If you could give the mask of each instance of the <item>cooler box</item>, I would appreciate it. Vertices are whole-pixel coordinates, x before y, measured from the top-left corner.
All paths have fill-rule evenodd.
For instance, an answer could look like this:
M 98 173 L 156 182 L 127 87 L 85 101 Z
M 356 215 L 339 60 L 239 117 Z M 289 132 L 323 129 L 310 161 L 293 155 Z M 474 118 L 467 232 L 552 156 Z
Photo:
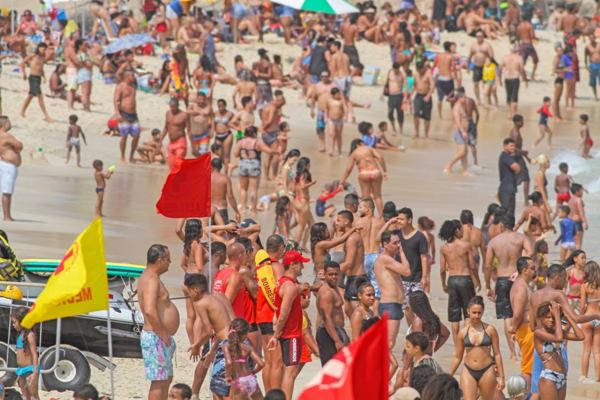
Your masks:
M 377 83 L 379 75 L 381 71 L 380 67 L 374 66 L 368 66 L 364 68 L 362 76 L 362 84 L 364 85 L 371 86 L 375 86 Z

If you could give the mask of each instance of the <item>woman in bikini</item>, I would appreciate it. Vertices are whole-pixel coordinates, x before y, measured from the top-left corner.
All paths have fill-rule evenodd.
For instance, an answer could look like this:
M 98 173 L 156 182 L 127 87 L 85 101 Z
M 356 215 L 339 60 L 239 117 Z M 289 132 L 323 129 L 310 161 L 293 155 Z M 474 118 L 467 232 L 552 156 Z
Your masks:
M 295 195 L 293 203 L 296 214 L 296 219 L 298 223 L 298 229 L 295 238 L 296 242 L 300 243 L 303 248 L 305 248 L 308 240 L 309 229 L 314 222 L 314 219 L 310 207 L 310 195 L 309 191 L 310 187 L 316 184 L 316 179 L 314 182 L 310 171 L 310 159 L 306 157 L 301 157 L 296 164 L 296 174 L 294 188 Z
M 533 191 L 538 191 L 542 195 L 543 201 L 543 205 L 546 210 L 549 220 L 552 214 L 552 209 L 549 204 L 548 197 L 547 187 L 548 181 L 546 177 L 546 172 L 550 166 L 550 160 L 545 154 L 541 154 L 531 161 L 531 164 L 535 164 L 539 165 L 538 171 L 535 173 L 533 181 L 534 187 Z
M 555 45 L 555 52 L 556 54 L 553 60 L 553 72 L 556 77 L 554 81 L 554 94 L 552 97 L 552 111 L 557 121 L 561 121 L 562 119 L 560 112 L 560 101 L 563 93 L 564 81 L 564 73 L 563 69 L 564 65 L 561 61 L 563 53 L 563 48 L 560 42 Z
M 233 113 L 227 110 L 227 102 L 223 99 L 219 99 L 217 102 L 217 109 L 214 115 L 214 134 L 215 142 L 221 145 L 220 157 L 222 158 L 226 173 L 229 171 L 229 165 L 231 157 L 231 152 L 233 144 L 233 139 L 230 122 L 233 120 Z
M 214 87 L 216 82 L 213 76 L 212 65 L 210 59 L 204 54 L 200 59 L 199 63 L 192 75 L 192 82 L 197 92 L 205 94 L 208 99 L 212 101 Z
M 365 145 L 361 139 L 354 139 L 351 144 L 350 155 L 348 165 L 340 181 L 340 186 L 343 188 L 356 163 L 358 170 L 358 178 L 361 191 L 361 197 L 365 198 L 369 197 L 373 199 L 379 214 L 382 215 L 383 210 L 382 191 L 382 181 L 387 179 L 387 170 L 385 161 L 378 151 L 370 147 Z
M 584 339 L 584 334 L 582 330 L 574 320 L 569 317 L 569 314 L 563 313 L 568 322 L 566 331 L 563 327 L 561 320 L 561 308 L 559 304 L 552 302 L 543 302 L 539 306 L 536 312 L 537 322 L 537 327 L 534 333 L 534 347 L 542 362 L 543 366 L 539 379 L 539 390 L 540 398 L 544 400 L 562 400 L 566 399 L 567 380 L 565 364 L 562 354 L 565 340 L 580 341 Z M 572 327 L 573 332 L 570 332 Z
M 361 336 L 363 332 L 375 323 L 380 319 L 373 310 L 373 305 L 375 300 L 374 289 L 369 280 L 361 277 L 357 282 L 358 287 L 357 291 L 358 295 L 358 305 L 353 312 L 350 319 L 352 334 L 352 340 L 355 341 Z
M 464 400 L 476 400 L 480 395 L 481 400 L 494 400 L 499 393 L 504 388 L 505 378 L 502 358 L 499 345 L 499 337 L 496 329 L 492 325 L 486 324 L 482 321 L 484 306 L 483 297 L 475 296 L 469 303 L 468 309 L 469 319 L 469 324 L 459 331 L 455 341 L 455 356 L 449 371 L 449 375 L 454 375 L 464 358 L 464 365 L 460 378 L 460 386 L 463 390 Z
M 248 196 L 249 194 L 251 203 L 250 210 L 252 213 L 256 213 L 257 199 L 257 193 L 261 172 L 260 152 L 271 153 L 274 151 L 257 138 L 257 128 L 253 126 L 246 128 L 244 133 L 244 137 L 236 143 L 234 150 L 234 156 L 239 159 L 240 206 L 242 210 L 247 210 Z
M 568 287 L 567 296 L 570 306 L 575 310 L 580 310 L 580 302 L 582 287 L 584 283 L 584 270 L 586 265 L 587 259 L 586 253 L 582 250 L 578 249 L 573 251 L 564 262 L 564 266 L 567 268 L 568 280 Z
M 292 225 L 292 219 L 293 213 L 291 201 L 288 196 L 283 196 L 278 198 L 275 207 L 275 224 L 273 234 L 278 234 L 282 236 L 285 240 L 291 238 L 291 230 L 296 224 Z
M 531 217 L 537 219 L 540 223 L 543 231 L 554 230 L 554 227 L 552 226 L 550 216 L 544 206 L 543 197 L 540 192 L 535 191 L 529 195 L 530 204 L 526 206 L 520 218 L 515 225 L 514 230 L 516 231 Z
M 181 264 L 185 278 L 191 274 L 200 274 L 204 273 L 204 248 L 200 242 L 203 234 L 202 224 L 199 219 L 189 219 L 185 222 L 184 233 L 184 239 L 183 254 Z M 186 332 L 191 343 L 194 343 L 194 336 L 193 327 L 196 316 L 192 302 L 188 296 L 186 285 L 182 285 L 182 289 L 186 297 L 186 310 L 188 317 L 186 321 Z
M 597 383 L 600 379 L 600 353 L 598 353 L 600 346 L 600 320 L 595 320 L 581 325 L 584 335 L 581 372 L 580 382 L 589 383 Z M 600 313 L 600 266 L 594 260 L 586 263 L 584 270 L 583 284 L 581 288 L 581 293 L 580 312 L 584 315 Z M 588 378 L 590 354 L 593 354 L 595 378 Z

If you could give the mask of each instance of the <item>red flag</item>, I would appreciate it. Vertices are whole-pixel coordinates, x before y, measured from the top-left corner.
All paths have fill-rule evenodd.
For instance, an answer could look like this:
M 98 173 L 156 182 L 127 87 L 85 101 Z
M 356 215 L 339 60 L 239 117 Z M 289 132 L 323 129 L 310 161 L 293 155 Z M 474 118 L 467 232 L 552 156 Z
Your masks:
M 387 317 L 385 314 L 382 319 L 374 325 L 357 340 L 339 351 L 308 384 L 300 395 L 299 400 L 387 400 L 389 395 L 389 350 L 387 324 Z
M 184 160 L 173 168 L 166 180 L 162 190 L 161 196 L 156 205 L 157 212 L 167 217 L 174 218 L 205 217 L 211 216 L 211 157 L 210 153 L 206 153 L 195 159 L 188 159 Z

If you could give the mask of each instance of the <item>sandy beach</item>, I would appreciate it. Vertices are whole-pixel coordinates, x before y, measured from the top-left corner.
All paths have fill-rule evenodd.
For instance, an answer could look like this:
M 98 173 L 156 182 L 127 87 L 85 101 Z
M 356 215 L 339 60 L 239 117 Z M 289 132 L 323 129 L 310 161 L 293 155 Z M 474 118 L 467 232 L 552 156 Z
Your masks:
M 65 101 L 46 98 L 46 105 L 55 123 L 45 123 L 34 100 L 25 120 L 18 115 L 28 87 L 16 70 L 17 65 L 5 64 L 0 79 L 3 94 L 2 107 L 13 123 L 12 133 L 25 144 L 23 165 L 20 170 L 13 202 L 13 214 L 17 221 L 0 225 L 8 233 L 11 244 L 20 258 L 60 258 L 76 236 L 93 218 L 95 197 L 92 161 L 97 158 L 103 160 L 105 165 L 117 164 L 116 174 L 108 183 L 105 198 L 105 240 L 107 260 L 144 264 L 146 249 L 153 243 L 163 243 L 171 248 L 173 263 L 165 279 L 172 296 L 179 296 L 183 273 L 179 265 L 183 247 L 175 235 L 175 222 L 156 214 L 154 206 L 167 173 L 167 167 L 118 164 L 118 138 L 101 135 L 112 112 L 113 85 L 106 85 L 99 80 L 95 69 L 92 96 L 92 112 L 76 111 L 89 144 L 82 147 L 82 169 L 64 163 L 68 113 Z M 504 108 L 504 90 L 499 88 L 500 110 L 482 110 L 479 128 L 479 158 L 482 170 L 473 172 L 474 176 L 445 175 L 441 172 L 455 150 L 449 107 L 445 105 L 443 119 L 439 119 L 434 109 L 430 140 L 412 140 L 412 116 L 405 120 L 405 136 L 391 136 L 392 141 L 407 147 L 406 153 L 384 153 L 389 171 L 389 179 L 383 186 L 384 200 L 394 200 L 398 205 L 411 207 L 416 217 L 426 215 L 434 220 L 438 229 L 444 219 L 457 218 L 462 209 L 472 209 L 478 226 L 488 204 L 494 202 L 498 181 L 497 163 L 502 141 L 512 127 Z M 563 109 L 564 122 L 551 121 L 555 149 L 551 151 L 545 144 L 533 150 L 533 142 L 538 135 L 536 111 L 544 96 L 552 94 L 551 64 L 554 53 L 552 47 L 560 34 L 539 31 L 538 53 L 541 59 L 536 80 L 521 92 L 520 111 L 525 117 L 524 139 L 526 148 L 535 155 L 542 153 L 549 155 L 552 164 L 547 176 L 551 183 L 558 170 L 558 162 L 566 160 L 576 181 L 584 184 L 591 193 L 584 197 L 590 225 L 583 242 L 589 259 L 600 257 L 600 250 L 594 247 L 600 236 L 600 159 L 584 160 L 575 153 L 579 139 L 577 118 L 580 113 L 589 113 L 593 136 L 600 125 L 600 107 L 593 100 L 587 83 L 587 72 L 583 70 L 575 109 Z M 312 194 L 318 193 L 323 184 L 341 177 L 347 159 L 331 159 L 317 152 L 314 123 L 298 91 L 284 90 L 287 102 L 283 112 L 292 129 L 288 149 L 297 148 L 312 159 L 312 172 L 317 181 Z M 219 45 L 218 59 L 230 72 L 233 68 L 233 57 L 240 53 L 249 64 L 257 58 L 256 51 L 263 46 L 272 54 L 281 54 L 287 72 L 299 51 L 298 46 L 285 46 L 280 38 L 268 34 L 264 44 L 234 45 Z M 144 380 L 142 360 L 116 359 L 116 399 L 145 398 L 149 383 Z M 168 97 L 139 92 L 138 109 L 143 131 L 141 141 L 149 139 L 151 129 L 163 127 Z M 371 103 L 371 109 L 356 109 L 357 121 L 367 120 L 375 124 L 386 119 L 386 103 L 380 99 L 383 77 L 375 87 L 355 84 L 352 94 L 352 100 Z M 568 400 L 600 398 L 600 385 L 579 384 L 581 344 L 572 342 L 569 346 L 570 362 Z M 182 324 L 177 336 L 178 347 L 174 382 L 192 383 L 193 367 L 186 354 L 188 344 Z M 390 65 L 388 48 L 361 41 L 357 46 L 364 64 L 379 67 L 383 76 Z M 438 264 L 432 267 L 432 305 L 442 320 L 446 321 L 447 296 L 441 290 Z M 321 366 L 317 360 L 302 370 L 296 385 L 296 396 Z M 444 35 L 443 40 L 456 40 L 461 55 L 466 56 L 473 39 L 462 33 Z M 109 373 L 92 369 L 92 382 L 104 393 L 110 393 Z M 448 368 L 453 354 L 453 346 L 450 341 L 436 356 L 444 368 Z M 509 361 L 505 338 L 501 339 L 507 377 L 518 373 L 518 363 Z M 351 140 L 358 136 L 355 125 L 347 124 L 344 130 L 343 151 L 347 151 Z M 263 230 L 261 236 L 270 235 L 273 224 L 272 214 L 258 214 Z M 160 57 L 137 57 L 148 70 L 157 72 L 161 63 Z M 509 51 L 508 39 L 503 37 L 492 44 L 498 59 Z M 230 103 L 233 86 L 217 85 L 214 99 L 225 98 Z M 495 320 L 493 304 L 486 300 L 485 322 L 493 323 L 501 332 L 501 322 Z M 463 82 L 468 94 L 473 94 L 471 77 L 463 70 Z M 70 393 L 44 393 L 41 398 L 69 399 Z M 211 399 L 207 379 L 202 390 L 201 399 Z M 557 247 L 551 246 L 550 261 L 558 259 Z M 523 207 L 523 195 L 517 195 L 517 214 Z M 305 280 L 312 282 L 312 266 L 307 266 Z M 268 192 L 275 184 L 262 184 L 260 194 Z M 398 356 L 404 342 L 401 334 L 395 350 Z M 184 319 L 185 305 L 180 299 L 177 304 Z M 340 208 L 342 195 L 331 202 Z M 193 67 L 198 56 L 189 55 Z M 315 316 L 314 299 L 309 314 Z M 47 66 L 46 75 L 50 75 L 53 66 Z M 356 171 L 350 180 L 356 184 Z M 408 327 L 402 322 L 402 332 Z

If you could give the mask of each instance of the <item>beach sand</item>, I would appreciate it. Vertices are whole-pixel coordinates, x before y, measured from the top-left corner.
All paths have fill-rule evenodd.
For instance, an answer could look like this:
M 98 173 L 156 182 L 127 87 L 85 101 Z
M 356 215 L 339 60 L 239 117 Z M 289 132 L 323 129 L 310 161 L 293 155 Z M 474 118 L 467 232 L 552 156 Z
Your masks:
M 93 218 L 95 198 L 92 161 L 99 157 L 106 165 L 117 164 L 116 174 L 108 183 L 105 198 L 105 242 L 107 260 L 144 264 L 146 249 L 153 243 L 169 244 L 174 262 L 164 279 L 174 296 L 179 296 L 183 273 L 179 267 L 182 245 L 175 236 L 175 221 L 157 215 L 154 206 L 167 173 L 165 167 L 118 164 L 118 139 L 100 135 L 113 111 L 112 100 L 114 86 L 101 83 L 95 72 L 91 114 L 76 110 L 89 145 L 82 147 L 82 168 L 64 164 L 68 112 L 65 101 L 45 98 L 49 113 L 57 122 L 50 124 L 43 122 L 37 104 L 33 102 L 25 119 L 19 117 L 20 106 L 27 93 L 27 85 L 14 70 L 15 65 L 5 65 L 0 81 L 3 93 L 3 111 L 13 122 L 13 132 L 25 145 L 13 206 L 14 223 L 1 223 L 19 257 L 60 257 L 76 236 Z M 437 228 L 446 219 L 457 218 L 462 209 L 473 209 L 478 225 L 488 204 L 494 202 L 498 181 L 497 162 L 502 140 L 508 134 L 511 124 L 502 105 L 499 111 L 483 110 L 479 131 L 479 157 L 482 168 L 472 177 L 442 174 L 443 168 L 454 152 L 449 108 L 445 104 L 443 119 L 439 119 L 434 109 L 430 141 L 414 140 L 409 137 L 390 136 L 393 141 L 408 146 L 405 153 L 385 153 L 390 179 L 384 183 L 384 199 L 413 209 L 415 217 L 426 215 L 436 221 Z M 590 115 L 593 135 L 600 120 L 598 104 L 591 100 L 591 91 L 586 85 L 587 73 L 583 70 L 576 109 L 563 110 L 565 121 L 558 123 L 551 121 L 556 149 L 551 152 L 544 144 L 532 154 L 546 152 L 553 162 L 548 177 L 551 184 L 559 160 L 569 160 L 575 180 L 585 183 L 593 192 L 584 198 L 591 223 L 583 244 L 591 259 L 600 256 L 600 251 L 591 245 L 600 235 L 598 161 L 584 161 L 574 153 L 578 140 L 577 116 L 584 111 Z M 316 151 L 314 123 L 297 91 L 285 90 L 287 104 L 283 110 L 292 128 L 289 149 L 296 147 L 312 159 L 312 173 L 318 184 L 311 190 L 314 198 L 325 183 L 340 178 L 348 160 L 327 158 Z M 541 60 L 537 80 L 521 91 L 521 110 L 526 120 L 524 131 L 526 149 L 530 149 L 538 134 L 536 109 L 541 105 L 542 96 L 552 95 L 551 63 L 553 56 L 552 44 L 560 38 L 558 34 L 541 32 L 538 50 Z M 266 43 L 241 46 L 219 45 L 221 63 L 231 72 L 234 54 L 241 54 L 248 64 L 255 61 L 257 48 L 266 47 L 271 54 L 281 54 L 288 72 L 291 68 L 291 60 L 298 55 L 298 47 L 284 45 L 278 37 L 266 36 Z M 116 359 L 116 399 L 145 398 L 149 384 L 143 378 L 143 360 Z M 138 93 L 138 110 L 143 128 L 142 141 L 149 138 L 151 129 L 163 127 L 168 97 Z M 356 109 L 357 121 L 367 120 L 375 124 L 386 119 L 386 103 L 379 99 L 383 77 L 377 87 L 353 86 L 352 100 L 372 103 L 371 109 Z M 600 398 L 600 385 L 579 385 L 581 343 L 571 343 L 568 399 Z M 178 347 L 174 382 L 192 383 L 193 366 L 186 355 L 187 345 L 183 323 L 177 335 Z M 387 47 L 360 42 L 358 48 L 364 64 L 378 66 L 384 75 L 390 63 Z M 438 265 L 432 266 L 432 305 L 442 320 L 446 320 L 447 297 L 441 290 Z M 314 361 L 301 372 L 296 387 L 296 396 L 319 369 L 321 363 Z M 93 369 L 92 382 L 104 393 L 110 393 L 109 374 Z M 472 39 L 463 34 L 447 34 L 442 39 L 458 41 L 461 55 L 467 55 Z M 518 363 L 509 361 L 505 338 L 502 334 L 501 341 L 507 377 L 518 373 Z M 437 353 L 443 367 L 448 368 L 453 354 L 451 341 Z M 263 238 L 270 234 L 273 224 L 272 215 L 258 214 Z M 493 323 L 502 333 L 501 322 L 495 319 L 493 304 L 486 300 L 485 322 Z M 348 124 L 344 132 L 344 151 L 348 150 L 350 141 L 357 136 L 356 126 Z M 150 71 L 159 71 L 160 58 L 138 57 Z M 217 85 L 215 99 L 222 97 L 230 102 L 232 86 Z M 498 59 L 508 51 L 508 41 L 504 38 L 493 43 Z M 463 73 L 463 81 L 468 94 L 472 94 L 471 77 Z M 42 393 L 42 398 L 71 398 L 70 394 Z M 412 117 L 406 116 L 405 135 L 412 135 Z M 273 189 L 273 184 L 262 183 L 260 195 Z M 210 399 L 207 380 L 202 390 L 201 398 Z M 312 281 L 312 268 L 307 266 L 303 280 Z M 176 300 L 183 321 L 185 314 L 183 301 Z M 558 258 L 557 249 L 551 245 L 550 261 Z M 517 197 L 518 211 L 523 207 L 523 197 L 520 191 Z M 342 194 L 331 202 L 341 208 Z M 404 340 L 401 336 L 395 350 L 398 355 Z M 313 302 L 309 315 L 314 319 L 316 313 Z M 191 66 L 195 65 L 198 56 L 190 55 Z M 503 105 L 504 91 L 499 88 L 499 96 Z M 350 180 L 356 184 L 356 171 Z M 50 65 L 45 72 L 50 77 Z

